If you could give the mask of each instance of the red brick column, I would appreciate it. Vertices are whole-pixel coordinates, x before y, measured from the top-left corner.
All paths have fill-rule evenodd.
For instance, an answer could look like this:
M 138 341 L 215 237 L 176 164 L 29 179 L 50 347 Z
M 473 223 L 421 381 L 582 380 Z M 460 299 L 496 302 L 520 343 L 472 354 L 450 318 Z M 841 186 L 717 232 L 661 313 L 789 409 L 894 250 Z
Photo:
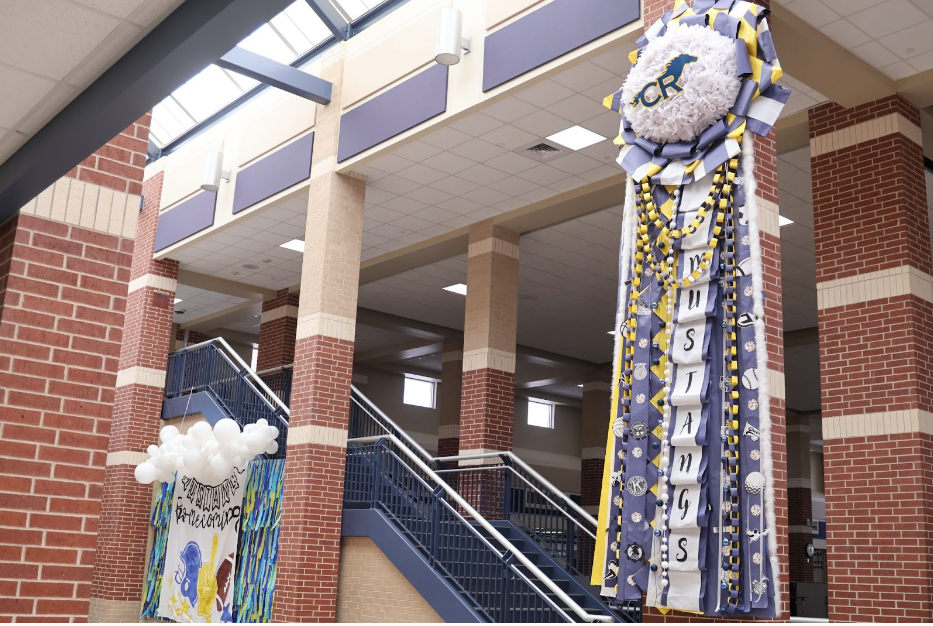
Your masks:
M 306 230 L 288 441 L 274 608 L 274 621 L 296 622 L 300 621 L 333 622 L 335 618 L 346 446 L 364 209 L 365 179 L 334 174 L 344 51 L 342 44 L 326 53 L 322 77 L 334 83 L 333 101 L 329 106 L 318 108 Z
M 788 415 L 787 423 L 788 493 L 788 516 L 789 580 L 793 582 L 812 582 L 814 577 L 813 561 L 806 553 L 807 546 L 813 542 L 813 535 L 810 523 L 812 519 L 812 489 L 810 455 L 811 435 L 808 418 Z
M 298 293 L 290 293 L 288 289 L 284 289 L 277 292 L 275 296 L 263 302 L 259 337 L 257 364 L 258 371 L 294 363 L 299 297 Z
M 144 182 L 145 205 L 140 215 L 128 290 L 125 325 L 118 371 L 101 511 L 101 522 L 91 595 L 90 621 L 115 622 L 138 621 L 145 564 L 149 514 L 151 509 L 152 486 L 138 484 L 134 477 L 135 466 L 147 458 L 146 447 L 157 442 L 165 380 L 166 362 L 172 336 L 172 322 L 178 265 L 174 260 L 152 260 L 158 218 L 162 179 L 160 173 Z
M 440 391 L 438 402 L 440 412 L 437 453 L 441 457 L 459 455 L 459 436 L 463 363 L 463 340 L 449 340 L 444 343 L 442 358 L 442 367 Z
M 897 96 L 847 110 L 829 103 L 810 110 L 810 124 L 820 348 L 830 619 L 855 621 L 933 621 L 933 605 L 928 601 L 933 590 L 933 541 L 930 530 L 933 495 L 933 377 L 933 280 L 919 112 L 912 104 Z M 892 585 L 892 573 L 902 582 Z
M 609 418 L 611 411 L 611 384 L 605 380 L 585 381 L 583 388 L 581 426 L 581 506 L 594 516 L 598 515 L 601 495 L 602 479 L 604 468 Z
M 139 195 L 146 144 L 149 123 L 148 114 L 86 160 L 87 178 L 63 177 L 21 208 L 19 214 L 0 225 L 0 502 L 0 621 L 81 621 L 87 618 L 105 467 L 132 254 L 140 202 Z M 116 165 L 139 165 L 117 177 L 94 178 L 98 156 Z
M 515 361 L 517 318 L 519 234 L 496 226 L 488 220 L 471 226 L 469 238 L 467 291 L 466 295 L 460 434 L 460 454 L 467 454 L 511 449 L 514 417 Z

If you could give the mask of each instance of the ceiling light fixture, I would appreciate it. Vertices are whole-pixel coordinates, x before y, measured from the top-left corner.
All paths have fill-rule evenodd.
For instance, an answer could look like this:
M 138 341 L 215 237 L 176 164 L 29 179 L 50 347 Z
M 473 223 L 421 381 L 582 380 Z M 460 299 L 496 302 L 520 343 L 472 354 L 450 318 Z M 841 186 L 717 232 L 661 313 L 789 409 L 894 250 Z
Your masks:
M 435 61 L 440 64 L 450 66 L 458 64 L 461 58 L 461 49 L 465 55 L 471 51 L 471 39 L 462 37 L 462 13 L 458 9 L 450 8 L 442 8 L 438 15 L 438 27 L 437 32 Z
M 614 335 L 616 334 L 616 331 L 614 330 L 610 331 L 609 330 L 607 334 Z
M 230 181 L 230 170 L 222 170 L 224 154 L 219 150 L 213 150 L 206 155 L 202 172 L 200 188 L 205 191 L 212 192 L 216 192 L 219 190 L 220 180 Z
M 781 227 L 796 223 L 794 221 L 788 218 L 781 215 L 779 215 L 779 226 Z
M 596 133 L 577 125 L 571 127 L 547 137 L 547 139 L 575 151 L 584 149 L 606 139 L 606 138 Z
M 279 247 L 285 248 L 290 250 L 302 253 L 305 251 L 305 242 L 300 239 L 294 239 L 292 240 L 279 245 Z
M 183 301 L 183 300 L 179 298 L 175 298 L 174 300 L 174 304 L 177 304 Z
M 443 288 L 444 290 L 459 294 L 464 296 L 467 295 L 467 285 L 460 283 L 452 285 Z

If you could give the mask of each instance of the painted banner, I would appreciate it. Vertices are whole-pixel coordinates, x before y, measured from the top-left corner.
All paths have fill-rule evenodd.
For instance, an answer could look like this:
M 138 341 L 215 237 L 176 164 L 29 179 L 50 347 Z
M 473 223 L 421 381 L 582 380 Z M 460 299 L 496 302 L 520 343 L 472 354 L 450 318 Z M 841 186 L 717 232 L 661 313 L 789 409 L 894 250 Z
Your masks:
M 233 622 L 232 602 L 234 594 L 235 566 L 246 470 L 235 468 L 231 476 L 217 485 L 203 484 L 192 477 L 180 476 L 176 481 L 171 520 L 167 542 L 158 615 L 179 622 Z

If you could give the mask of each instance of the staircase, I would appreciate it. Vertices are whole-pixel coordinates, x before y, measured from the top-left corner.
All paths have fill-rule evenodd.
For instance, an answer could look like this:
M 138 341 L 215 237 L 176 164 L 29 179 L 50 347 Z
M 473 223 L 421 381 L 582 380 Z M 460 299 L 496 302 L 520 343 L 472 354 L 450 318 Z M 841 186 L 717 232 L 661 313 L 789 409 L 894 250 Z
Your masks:
M 601 597 L 588 580 L 596 534 L 596 520 L 511 452 L 493 453 L 463 457 L 434 458 L 354 387 L 351 394 L 345 486 L 344 535 L 370 535 L 410 581 L 420 581 L 419 590 L 446 621 L 509 622 L 641 622 L 640 605 L 618 606 Z M 263 419 L 281 428 L 279 457 L 285 455 L 291 382 L 290 366 L 254 373 L 221 338 L 170 354 L 163 414 L 203 412 L 210 422 L 229 416 L 243 425 Z M 483 463 L 460 467 L 463 460 Z

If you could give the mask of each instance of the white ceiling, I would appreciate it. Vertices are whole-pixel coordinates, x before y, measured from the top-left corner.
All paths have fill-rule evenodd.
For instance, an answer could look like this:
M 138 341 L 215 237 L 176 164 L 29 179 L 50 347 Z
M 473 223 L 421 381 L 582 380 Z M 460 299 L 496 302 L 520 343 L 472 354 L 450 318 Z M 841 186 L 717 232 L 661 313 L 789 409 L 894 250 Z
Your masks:
M 5 160 L 178 6 L 184 0 L 0 0 L 0 137 L 0 164 Z
M 892 78 L 899 79 L 933 68 L 933 0 L 776 0 L 781 4 L 834 40 Z
M 176 312 L 172 320 L 177 323 L 182 323 L 221 311 L 246 301 L 247 299 L 179 284 L 176 291 L 176 299 L 181 299 L 174 306 Z M 179 311 L 184 311 L 180 315 Z

